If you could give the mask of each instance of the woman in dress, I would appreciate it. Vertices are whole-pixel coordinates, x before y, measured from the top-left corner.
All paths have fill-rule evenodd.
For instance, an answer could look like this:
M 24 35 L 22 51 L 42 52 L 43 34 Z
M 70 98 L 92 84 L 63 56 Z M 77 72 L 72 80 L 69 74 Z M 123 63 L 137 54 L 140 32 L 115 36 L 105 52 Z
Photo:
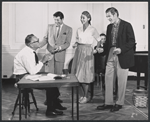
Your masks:
M 76 41 L 73 47 L 77 47 L 75 53 L 73 60 L 72 66 L 71 73 L 76 75 L 77 79 L 78 79 L 81 86 L 82 92 L 81 98 L 79 100 L 80 103 L 86 103 L 88 100 L 88 92 L 89 84 L 94 81 L 94 58 L 93 53 L 94 53 L 97 51 L 93 49 L 97 44 L 98 41 L 100 41 L 100 37 L 99 34 L 96 29 L 92 26 L 91 25 L 91 16 L 89 12 L 87 11 L 83 11 L 81 15 L 81 22 L 83 25 L 83 26 L 77 29 L 76 37 Z

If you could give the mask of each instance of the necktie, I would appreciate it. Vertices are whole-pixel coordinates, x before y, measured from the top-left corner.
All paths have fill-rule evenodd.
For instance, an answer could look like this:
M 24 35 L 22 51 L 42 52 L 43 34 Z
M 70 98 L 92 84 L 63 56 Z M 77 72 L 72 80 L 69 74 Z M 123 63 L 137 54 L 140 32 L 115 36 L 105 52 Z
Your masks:
M 38 57 L 36 53 L 37 52 L 34 52 L 35 56 L 36 65 L 37 63 L 38 65 Z
M 56 37 L 58 37 L 59 36 L 60 26 L 56 26 L 57 28 Z

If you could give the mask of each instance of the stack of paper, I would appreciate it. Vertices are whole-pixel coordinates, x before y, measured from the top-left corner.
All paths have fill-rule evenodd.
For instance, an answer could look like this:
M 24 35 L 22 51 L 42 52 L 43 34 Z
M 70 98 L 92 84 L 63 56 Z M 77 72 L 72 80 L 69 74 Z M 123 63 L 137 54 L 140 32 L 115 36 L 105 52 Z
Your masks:
M 53 77 L 58 76 L 56 74 L 48 73 L 47 76 Z
M 41 76 L 41 78 L 40 76 L 38 80 L 41 81 L 51 80 L 55 80 L 54 77 L 46 76 Z
M 28 75 L 24 78 L 26 79 L 33 80 L 35 81 L 40 79 L 39 78 L 43 75 L 39 74 L 41 75 Z

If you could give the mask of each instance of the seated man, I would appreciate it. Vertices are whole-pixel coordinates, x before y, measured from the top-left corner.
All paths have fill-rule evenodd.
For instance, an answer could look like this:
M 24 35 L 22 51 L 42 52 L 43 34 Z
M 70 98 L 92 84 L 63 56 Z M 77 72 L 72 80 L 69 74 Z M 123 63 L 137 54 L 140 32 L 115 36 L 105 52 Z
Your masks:
M 96 47 L 95 48 L 97 52 L 96 54 L 95 52 L 95 55 L 99 55 L 104 56 L 105 55 L 104 52 L 104 48 L 107 46 L 105 45 L 106 39 L 106 35 L 103 33 L 100 34 L 101 39 L 98 43 Z
M 98 42 L 97 46 L 95 46 L 95 52 L 94 57 L 95 61 L 94 59 L 95 63 L 95 73 L 98 74 L 103 73 L 104 75 L 105 71 L 106 62 L 105 59 L 106 57 L 104 53 L 105 47 L 106 46 L 105 43 L 106 39 L 106 35 L 103 33 L 100 34 L 101 39 L 102 40 Z M 104 77 L 101 78 L 103 78 L 102 82 L 102 86 L 104 90 Z
M 98 42 L 97 46 L 95 46 L 95 55 L 94 53 L 95 61 L 95 72 L 98 72 L 100 68 L 101 60 L 102 58 L 101 57 L 105 56 L 104 51 L 106 46 L 105 43 L 106 39 L 106 35 L 103 33 L 100 34 L 101 39 L 102 40 Z
M 100 63 L 101 62 L 101 57 L 105 56 L 104 51 L 106 47 L 105 42 L 106 42 L 106 35 L 103 33 L 100 34 L 100 37 L 101 37 L 101 41 L 98 42 L 97 46 L 95 48 L 96 49 L 97 53 L 94 54 L 95 55 L 95 70 L 98 70 L 99 69 L 99 64 L 102 64 Z M 105 65 L 107 65 L 105 64 Z M 106 63 L 106 62 L 105 62 Z
M 39 72 L 49 59 L 50 58 L 50 54 L 47 54 L 39 61 L 35 51 L 39 48 L 39 39 L 35 36 L 32 33 L 25 38 L 25 42 L 26 46 L 15 56 L 14 61 L 14 73 L 12 73 L 16 75 L 16 78 L 20 79 L 26 74 L 37 74 Z M 58 115 L 62 115 L 64 113 L 61 111 L 55 110 L 61 108 L 62 108 L 62 107 L 60 103 L 57 99 L 59 95 L 60 95 L 57 87 L 53 87 L 51 88 L 45 88 L 46 90 L 47 105 L 46 116 L 49 117 L 53 117 Z M 64 106 L 63 108 L 67 109 Z
M 105 42 L 106 42 L 106 35 L 103 33 L 100 34 L 101 40 L 97 45 L 97 47 L 95 47 L 97 51 L 97 53 L 95 55 L 95 72 L 97 72 L 100 68 L 99 69 L 99 64 L 102 64 L 100 63 L 104 64 L 102 63 L 104 60 L 104 55 L 106 57 L 106 53 L 105 55 L 104 50 L 106 50 L 107 46 Z M 117 78 L 114 82 L 113 90 L 113 94 L 116 95 L 118 90 L 117 85 Z M 106 59 L 105 60 L 104 71 L 103 72 L 105 75 L 106 63 Z M 104 87 L 105 84 L 104 81 L 106 79 L 101 80 L 103 81 L 103 89 L 105 89 L 105 85 Z M 102 50 L 104 51 L 102 52 L 101 50 Z M 103 67 L 102 65 L 101 68 Z M 104 48 L 102 49 L 100 48 Z

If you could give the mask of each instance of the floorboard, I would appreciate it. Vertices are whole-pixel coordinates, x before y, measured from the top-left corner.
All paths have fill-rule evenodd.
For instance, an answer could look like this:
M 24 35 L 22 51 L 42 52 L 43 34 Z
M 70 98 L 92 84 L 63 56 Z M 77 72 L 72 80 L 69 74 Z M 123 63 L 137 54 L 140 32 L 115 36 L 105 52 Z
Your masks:
M 102 111 L 96 110 L 97 105 L 102 105 L 104 101 L 104 95 L 99 86 L 94 85 L 94 95 L 93 100 L 85 104 L 79 104 L 79 119 L 82 120 L 148 120 L 148 108 L 136 108 L 133 104 L 132 97 L 133 89 L 136 89 L 136 81 L 134 80 L 128 80 L 127 85 L 125 100 L 125 104 L 122 109 L 118 111 L 113 113 L 108 110 L 104 110 Z M 59 89 L 61 94 L 60 99 L 64 100 L 63 101 L 62 105 L 68 108 L 64 112 L 63 110 L 64 114 L 63 115 L 55 117 L 56 118 L 47 118 L 45 115 L 46 106 L 43 104 L 45 100 L 45 92 L 44 90 L 40 90 L 34 89 L 34 95 L 36 99 L 39 110 L 37 113 L 34 104 L 31 105 L 31 109 L 30 113 L 26 119 L 24 115 L 24 110 L 23 108 L 22 115 L 22 119 L 25 120 L 76 120 L 76 105 L 75 103 L 74 105 L 74 118 L 71 117 L 71 89 L 69 88 L 61 88 Z M 16 108 L 15 114 L 13 118 L 11 118 L 11 116 L 16 98 L 18 94 L 18 90 L 14 87 L 14 82 L 12 81 L 3 81 L 2 84 L 2 120 L 9 120 L 10 118 L 13 120 L 18 120 L 19 118 L 19 107 Z M 74 95 L 74 104 L 76 99 L 76 95 Z M 142 81 L 141 84 L 144 84 L 144 81 Z M 76 93 L 75 91 L 74 94 Z

